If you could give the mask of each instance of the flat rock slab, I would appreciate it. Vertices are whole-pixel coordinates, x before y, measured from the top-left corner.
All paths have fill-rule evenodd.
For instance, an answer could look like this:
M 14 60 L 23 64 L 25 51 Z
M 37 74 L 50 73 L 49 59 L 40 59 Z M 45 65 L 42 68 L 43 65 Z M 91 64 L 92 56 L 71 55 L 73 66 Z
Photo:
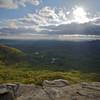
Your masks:
M 42 86 L 37 86 L 32 84 L 28 85 L 22 84 L 4 84 L 0 85 L 0 100 L 100 100 L 100 82 L 82 83 L 71 85 L 68 84 L 70 83 L 66 80 L 58 79 L 60 80 L 56 80 L 50 81 L 46 80 L 44 81 Z

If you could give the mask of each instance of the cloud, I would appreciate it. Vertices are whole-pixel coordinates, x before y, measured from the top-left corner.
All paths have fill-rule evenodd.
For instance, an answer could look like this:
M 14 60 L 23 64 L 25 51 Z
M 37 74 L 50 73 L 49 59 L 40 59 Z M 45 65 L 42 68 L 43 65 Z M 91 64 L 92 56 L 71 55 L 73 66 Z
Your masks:
M 26 14 L 28 15 L 23 18 L 24 19 L 19 20 L 25 24 L 23 25 L 27 24 L 29 27 L 29 23 L 31 26 L 35 26 L 39 28 L 37 29 L 42 28 L 48 26 L 54 25 L 57 26 L 61 24 L 65 24 L 64 23 L 68 24 L 69 22 L 67 17 L 70 12 L 68 11 L 64 12 L 64 10 L 62 9 L 51 8 L 47 6 L 45 7 L 44 7 L 40 10 L 35 13 L 31 14 L 33 13 Z
M 34 5 L 39 5 L 41 1 L 42 0 L 0 0 L 0 8 L 14 9 L 19 8 L 17 7 L 21 6 L 25 7 L 27 3 Z
M 11 19 L 3 21 L 0 22 L 0 32 L 4 33 L 5 34 L 25 34 L 23 33 L 27 34 L 31 34 L 29 33 L 33 34 L 35 33 L 40 34 L 44 33 L 45 34 L 84 34 L 88 35 L 86 34 L 92 34 L 90 35 L 96 34 L 96 35 L 100 33 L 100 18 L 99 14 L 98 16 L 91 16 L 89 15 L 88 17 L 88 12 L 86 15 L 85 13 L 86 18 L 88 18 L 88 21 L 84 21 L 81 23 L 77 23 L 77 18 L 73 16 L 73 9 L 69 11 L 67 9 L 59 8 L 58 9 L 54 8 L 52 8 L 47 6 L 42 8 L 41 9 L 36 11 L 37 12 L 31 13 L 29 13 L 25 16 L 23 18 Z M 79 15 L 78 17 L 79 19 L 81 15 Z M 84 19 L 83 16 L 82 19 Z
M 67 24 L 68 20 L 67 17 L 69 12 L 66 12 L 66 13 L 62 10 L 64 9 L 58 9 L 58 10 L 54 8 L 52 8 L 45 6 L 47 7 L 44 7 L 40 10 L 39 10 L 34 13 L 28 13 L 27 16 L 22 17 L 24 18 L 10 19 L 5 21 L 1 23 L 3 26 L 3 28 L 28 28 L 33 29 L 33 30 L 38 32 L 44 30 L 45 30 L 52 31 L 50 30 L 45 28 L 47 26 L 54 25 L 56 26 L 62 24 L 66 22 Z
M 53 25 L 58 26 L 62 24 L 66 24 L 77 23 L 82 24 L 91 22 L 95 22 L 96 20 L 100 19 L 100 15 L 97 16 L 89 15 L 89 13 L 84 10 L 84 9 L 80 7 L 76 8 L 76 7 L 69 11 L 67 9 L 59 8 L 55 9 L 57 8 L 52 8 L 47 6 L 43 8 L 40 10 L 36 12 L 38 13 L 35 13 L 31 14 L 33 13 L 27 14 L 29 15 L 25 17 L 29 19 L 30 19 L 38 25 L 41 26 L 48 26 Z
M 8 22 L 9 29 L 10 28 L 15 28 L 16 30 L 17 26 L 16 23 L 17 22 L 12 21 Z
M 17 4 L 18 4 L 22 6 L 26 6 L 26 3 L 29 3 L 35 5 L 39 5 L 41 1 L 42 0 L 19 0 L 21 1 L 16 0 Z
M 7 8 L 12 9 L 13 8 L 17 8 L 17 4 L 12 1 L 14 0 L 0 0 L 0 8 Z

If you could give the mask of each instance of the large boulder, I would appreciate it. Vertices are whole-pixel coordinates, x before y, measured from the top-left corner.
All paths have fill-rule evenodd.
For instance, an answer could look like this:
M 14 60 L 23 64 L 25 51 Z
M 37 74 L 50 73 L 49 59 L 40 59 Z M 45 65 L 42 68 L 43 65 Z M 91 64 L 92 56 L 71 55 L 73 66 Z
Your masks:
M 43 86 L 50 87 L 63 87 L 69 85 L 69 82 L 67 80 L 59 79 L 58 80 L 48 81 L 49 80 L 44 80 L 43 85 Z
M 14 100 L 14 98 L 11 92 L 9 91 L 5 88 L 0 88 L 0 100 Z

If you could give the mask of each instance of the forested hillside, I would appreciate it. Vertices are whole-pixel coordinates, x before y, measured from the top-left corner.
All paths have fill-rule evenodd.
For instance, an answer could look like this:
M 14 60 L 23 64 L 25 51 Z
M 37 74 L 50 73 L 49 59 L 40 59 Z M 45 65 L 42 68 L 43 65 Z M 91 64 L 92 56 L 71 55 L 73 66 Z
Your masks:
M 100 81 L 100 65 L 99 67 L 100 63 L 100 43 L 99 41 L 89 42 L 70 42 L 56 41 L 50 42 L 52 41 L 22 41 L 8 40 L 4 42 L 2 40 L 0 47 L 0 83 L 10 82 L 14 82 L 31 83 L 41 84 L 43 80 L 47 79 L 49 80 L 62 78 L 60 79 L 66 79 L 70 81 L 72 83 L 74 83 L 82 81 Z

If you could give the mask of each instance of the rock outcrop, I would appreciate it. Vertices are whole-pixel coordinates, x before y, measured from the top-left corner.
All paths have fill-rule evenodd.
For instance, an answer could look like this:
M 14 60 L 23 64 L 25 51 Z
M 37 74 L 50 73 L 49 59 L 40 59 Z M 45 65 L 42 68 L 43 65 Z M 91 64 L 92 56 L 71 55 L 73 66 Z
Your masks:
M 50 81 L 46 80 L 44 81 L 42 86 L 37 86 L 32 84 L 28 85 L 22 84 L 1 84 L 0 87 L 0 100 L 100 100 L 100 82 L 81 83 L 72 85 L 71 86 L 67 80 L 58 79 L 60 80 L 56 80 Z

